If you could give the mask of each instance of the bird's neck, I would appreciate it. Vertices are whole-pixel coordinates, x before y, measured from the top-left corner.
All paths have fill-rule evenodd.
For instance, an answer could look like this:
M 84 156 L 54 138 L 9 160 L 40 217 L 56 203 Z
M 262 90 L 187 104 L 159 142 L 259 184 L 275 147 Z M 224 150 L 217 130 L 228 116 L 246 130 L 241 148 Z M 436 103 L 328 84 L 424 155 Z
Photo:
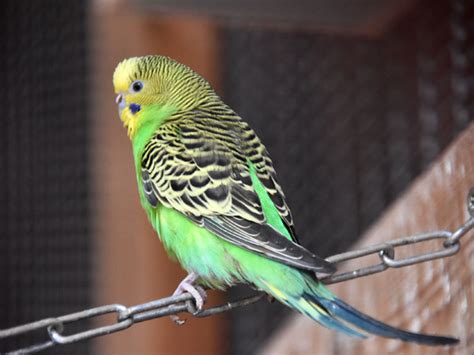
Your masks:
M 146 145 L 158 128 L 160 126 L 177 110 L 167 106 L 152 106 L 143 107 L 139 117 L 140 125 L 131 138 L 135 163 L 139 171 L 141 156 Z

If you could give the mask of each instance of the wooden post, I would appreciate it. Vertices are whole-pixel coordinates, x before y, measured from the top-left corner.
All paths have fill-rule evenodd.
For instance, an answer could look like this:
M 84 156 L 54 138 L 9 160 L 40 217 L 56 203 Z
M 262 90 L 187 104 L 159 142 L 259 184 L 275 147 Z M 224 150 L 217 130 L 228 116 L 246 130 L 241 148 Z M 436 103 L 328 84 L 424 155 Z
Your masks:
M 323 328 L 303 316 L 294 316 L 272 339 L 262 351 L 265 355 L 284 354 L 383 354 L 387 353 L 402 354 L 474 354 L 474 234 L 471 230 L 461 241 L 461 252 L 451 257 L 399 269 L 392 269 L 379 274 L 338 284 L 329 287 L 342 299 L 369 315 L 395 326 L 417 331 L 457 336 L 461 343 L 455 347 L 430 347 L 372 336 L 366 340 L 357 340 Z M 364 236 L 354 249 L 404 236 L 442 229 L 454 230 L 467 220 L 466 196 L 470 188 L 474 186 L 474 123 L 459 137 L 424 175 L 417 179 L 411 187 Z M 398 253 L 399 257 L 416 254 L 423 250 L 428 251 L 426 244 L 410 246 Z M 440 248 L 440 241 L 428 242 L 428 247 Z
M 161 54 L 170 56 L 190 66 L 207 78 L 214 86 L 218 86 L 217 45 L 216 31 L 213 25 L 204 19 L 189 17 L 164 17 L 154 12 L 148 14 L 124 1 L 94 1 L 90 36 L 94 39 L 92 97 L 95 104 L 93 108 L 93 141 L 91 156 L 94 162 L 94 188 L 97 199 L 94 209 L 96 221 L 96 298 L 94 304 L 120 303 L 128 306 L 171 295 L 185 273 L 177 265 L 169 260 L 139 203 L 132 154 L 131 145 L 119 119 L 115 102 L 112 81 L 113 71 L 118 62 L 127 57 L 151 54 Z M 227 326 L 222 316 L 205 319 L 189 319 L 186 325 L 178 327 L 167 318 L 141 323 L 126 331 L 100 338 L 96 342 L 96 354 L 103 354 L 226 354 Z

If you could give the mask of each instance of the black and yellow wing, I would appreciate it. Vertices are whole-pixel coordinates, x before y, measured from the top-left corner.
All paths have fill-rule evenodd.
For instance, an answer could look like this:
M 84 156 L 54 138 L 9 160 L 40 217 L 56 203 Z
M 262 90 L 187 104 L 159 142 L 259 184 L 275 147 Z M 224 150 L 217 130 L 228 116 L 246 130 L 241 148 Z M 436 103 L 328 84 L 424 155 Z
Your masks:
M 249 126 L 227 107 L 212 106 L 198 110 L 175 114 L 162 125 L 146 146 L 142 155 L 142 185 L 148 201 L 154 207 L 160 203 L 178 211 L 224 240 L 283 263 L 303 269 L 326 273 L 334 271 L 334 266 L 297 244 L 290 212 L 266 149 Z M 250 164 L 254 167 L 255 173 L 275 207 L 290 239 L 268 223 L 258 195 L 255 190 L 251 177 Z

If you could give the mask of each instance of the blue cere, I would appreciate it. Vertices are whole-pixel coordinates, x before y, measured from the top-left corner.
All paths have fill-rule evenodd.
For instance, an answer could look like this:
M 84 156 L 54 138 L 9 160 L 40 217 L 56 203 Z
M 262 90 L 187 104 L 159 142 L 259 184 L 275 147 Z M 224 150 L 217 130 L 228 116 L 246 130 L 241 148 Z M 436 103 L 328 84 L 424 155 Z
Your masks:
M 141 106 L 138 104 L 133 103 L 129 105 L 130 111 L 133 113 L 131 114 L 135 114 L 141 110 Z

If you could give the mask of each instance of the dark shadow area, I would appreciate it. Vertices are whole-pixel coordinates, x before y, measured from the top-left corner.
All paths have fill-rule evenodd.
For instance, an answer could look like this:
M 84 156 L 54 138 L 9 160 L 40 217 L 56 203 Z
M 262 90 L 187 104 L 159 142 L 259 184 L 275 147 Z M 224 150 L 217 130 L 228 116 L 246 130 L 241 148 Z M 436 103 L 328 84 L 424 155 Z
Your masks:
M 89 167 L 89 126 L 88 67 L 87 1 L 39 1 L 15 0 L 2 3 L 0 31 L 1 40 L 0 73 L 3 85 L 0 141 L 0 329 L 36 320 L 79 310 L 90 305 L 93 291 L 91 281 L 91 228 Z M 48 335 L 44 332 L 16 339 L 2 340 L 0 352 L 31 344 L 36 341 L 45 340 Z M 90 341 L 42 353 L 46 354 L 89 354 Z

